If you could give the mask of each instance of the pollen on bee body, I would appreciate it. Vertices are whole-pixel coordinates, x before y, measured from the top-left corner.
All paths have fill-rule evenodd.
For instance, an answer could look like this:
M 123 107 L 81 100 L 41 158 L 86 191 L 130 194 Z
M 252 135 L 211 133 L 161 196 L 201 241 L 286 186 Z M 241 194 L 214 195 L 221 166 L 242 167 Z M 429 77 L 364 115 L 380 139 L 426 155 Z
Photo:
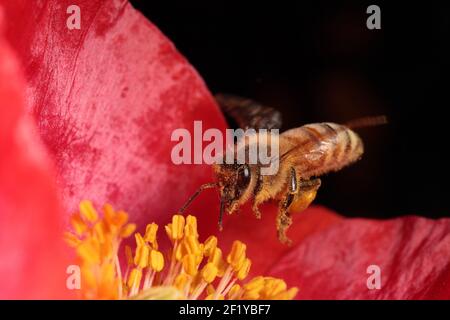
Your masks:
M 178 142 L 172 149 L 171 154 L 171 159 L 173 163 L 177 165 L 184 164 L 249 164 L 257 164 L 261 165 L 261 175 L 273 175 L 278 172 L 279 164 L 279 129 L 273 129 L 226 129 L 225 132 L 225 140 L 222 131 L 216 128 L 209 128 L 203 132 L 203 128 L 202 121 L 194 121 L 193 126 L 193 136 L 187 128 L 179 128 L 174 130 L 171 135 L 171 141 Z

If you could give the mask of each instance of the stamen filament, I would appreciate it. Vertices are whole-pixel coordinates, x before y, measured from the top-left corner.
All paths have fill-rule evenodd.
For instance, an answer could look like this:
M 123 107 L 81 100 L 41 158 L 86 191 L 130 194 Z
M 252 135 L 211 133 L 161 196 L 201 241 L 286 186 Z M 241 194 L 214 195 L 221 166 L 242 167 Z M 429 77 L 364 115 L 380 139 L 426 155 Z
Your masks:
M 222 293 L 222 292 L 225 288 L 229 282 L 231 278 L 232 271 L 232 267 L 230 266 L 228 266 L 214 294 L 213 300 L 217 300 Z

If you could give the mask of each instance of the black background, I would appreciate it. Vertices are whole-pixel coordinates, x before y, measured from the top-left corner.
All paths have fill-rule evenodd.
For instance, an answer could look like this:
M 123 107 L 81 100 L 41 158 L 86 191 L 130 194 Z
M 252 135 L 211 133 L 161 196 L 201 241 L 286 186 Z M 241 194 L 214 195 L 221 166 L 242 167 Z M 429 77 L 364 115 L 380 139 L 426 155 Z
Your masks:
M 385 114 L 389 119 L 390 125 L 359 130 L 367 148 L 363 160 L 352 166 L 322 179 L 323 184 L 316 201 L 349 216 L 361 216 L 381 218 L 411 214 L 433 217 L 450 216 L 450 195 L 446 177 L 450 160 L 446 150 L 448 146 L 449 71 L 450 7 L 441 3 L 422 2 L 418 4 L 404 1 L 377 2 L 321 1 L 284 1 L 262 2 L 240 1 L 136 1 L 130 1 L 169 37 L 200 73 L 213 93 L 224 92 L 249 97 L 282 110 L 285 130 L 310 122 L 343 122 L 363 116 Z M 375 3 L 381 7 L 381 30 L 370 30 L 366 28 L 367 6 Z

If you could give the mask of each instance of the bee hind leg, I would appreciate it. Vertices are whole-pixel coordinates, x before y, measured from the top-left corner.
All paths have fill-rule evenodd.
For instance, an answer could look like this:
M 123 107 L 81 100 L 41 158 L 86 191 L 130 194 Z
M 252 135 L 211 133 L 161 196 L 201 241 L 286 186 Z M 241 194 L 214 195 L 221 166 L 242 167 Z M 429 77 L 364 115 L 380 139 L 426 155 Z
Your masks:
M 257 219 L 261 219 L 261 211 L 259 209 L 259 205 L 260 205 L 265 201 L 255 198 L 252 205 L 252 210 L 254 214 Z
M 281 242 L 290 245 L 292 242 L 286 235 L 287 230 L 292 223 L 292 219 L 288 209 L 291 205 L 298 192 L 299 187 L 298 186 L 298 182 L 296 172 L 294 168 L 291 168 L 291 173 L 289 179 L 288 187 L 288 191 L 281 202 L 280 201 L 280 206 L 279 211 L 277 217 L 277 227 L 278 237 Z
M 292 202 L 294 198 L 294 194 L 288 193 L 281 202 L 279 210 L 277 217 L 277 228 L 278 238 L 280 242 L 286 244 L 291 245 L 292 241 L 287 237 L 286 233 L 288 229 L 292 223 L 292 219 L 288 209 Z

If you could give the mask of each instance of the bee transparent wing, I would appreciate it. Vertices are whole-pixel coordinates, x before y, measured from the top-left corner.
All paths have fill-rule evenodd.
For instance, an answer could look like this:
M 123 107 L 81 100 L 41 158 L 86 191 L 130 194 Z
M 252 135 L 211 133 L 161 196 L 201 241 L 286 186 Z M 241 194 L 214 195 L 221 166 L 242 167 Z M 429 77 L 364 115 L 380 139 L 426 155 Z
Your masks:
M 333 123 L 312 123 L 301 127 L 289 130 L 281 135 L 282 138 L 289 138 L 285 141 L 293 141 L 295 136 L 295 143 L 288 144 L 284 152 L 281 153 L 280 158 L 284 161 L 288 160 L 294 167 L 301 167 L 302 174 L 307 178 L 313 176 L 317 177 L 328 172 L 337 171 L 360 159 L 364 151 L 362 139 L 355 132 L 346 126 Z
M 215 98 L 228 120 L 231 127 L 246 129 L 248 128 L 259 129 L 281 129 L 282 121 L 281 113 L 272 107 L 265 106 L 253 100 L 229 94 L 217 94 Z

